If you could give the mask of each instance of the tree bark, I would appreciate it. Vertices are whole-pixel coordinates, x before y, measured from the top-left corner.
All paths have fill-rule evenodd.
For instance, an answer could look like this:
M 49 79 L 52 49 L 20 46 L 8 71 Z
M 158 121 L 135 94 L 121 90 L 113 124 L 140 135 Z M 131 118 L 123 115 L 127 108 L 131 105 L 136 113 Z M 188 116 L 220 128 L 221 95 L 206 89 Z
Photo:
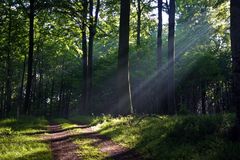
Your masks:
M 127 115 L 128 114 L 133 113 L 133 110 L 131 100 L 130 80 L 129 69 L 129 28 L 130 8 L 130 0 L 121 0 L 120 22 L 119 37 L 119 41 L 118 62 L 118 79 L 117 83 L 118 87 L 118 103 L 117 110 L 119 114 Z
M 53 113 L 53 100 L 54 92 L 55 82 L 53 78 L 52 80 L 51 88 L 50 99 L 50 117 L 52 117 Z
M 141 0 L 137 0 L 137 46 L 139 49 L 141 42 L 141 16 L 142 12 L 141 5 Z
M 230 29 L 231 33 L 231 39 L 232 59 L 232 66 L 233 72 L 232 81 L 232 85 L 233 105 L 236 109 L 236 116 L 237 118 L 235 126 L 235 132 L 234 130 L 236 137 L 234 137 L 238 140 L 240 140 L 240 42 L 240 17 L 240 1 L 238 0 L 231 0 L 230 10 L 231 16 L 231 25 Z
M 83 65 L 83 94 L 82 92 L 83 98 L 83 102 L 82 111 L 80 108 L 80 113 L 81 113 L 85 114 L 87 106 L 87 76 L 88 62 L 87 44 L 86 28 L 87 12 L 87 8 L 88 4 L 87 0 L 83 0 L 82 2 L 83 8 L 82 15 L 82 24 L 81 28 L 82 32 L 82 49 L 83 55 L 82 59 Z
M 175 96 L 175 86 L 174 73 L 175 55 L 175 0 L 171 0 L 170 2 L 169 17 L 169 26 L 168 43 L 168 114 L 172 115 L 176 113 Z
M 206 86 L 205 82 L 201 82 L 201 100 L 202 110 L 202 114 L 206 114 Z
M 93 16 L 93 0 L 89 0 L 89 23 L 89 36 L 88 53 L 88 67 L 87 72 L 88 70 L 87 77 L 87 93 L 88 93 L 87 97 L 88 103 L 87 101 L 88 107 L 88 112 L 92 111 L 92 104 L 91 106 L 92 98 L 92 84 L 93 78 L 92 80 L 93 74 L 93 49 L 94 37 L 96 33 L 96 28 L 98 17 L 99 10 L 100 6 L 100 0 L 97 0 L 96 10 L 95 12 L 95 16 Z M 95 21 L 94 19 L 95 17 Z
M 17 105 L 17 117 L 19 117 L 21 109 L 21 108 L 23 105 L 23 95 L 24 83 L 25 75 L 26 61 L 26 54 L 24 54 L 23 71 L 22 69 L 22 72 L 21 83 L 19 95 L 19 105 Z
M 11 7 L 11 3 L 9 3 L 9 18 L 8 35 L 8 49 L 6 63 L 6 116 L 8 117 L 10 115 L 11 107 L 11 97 L 12 93 L 10 92 L 12 92 L 11 85 L 11 51 L 12 53 L 11 48 L 11 38 L 12 26 L 12 22 Z
M 30 101 L 31 97 L 30 96 L 31 92 L 32 80 L 32 70 L 33 58 L 34 40 L 34 0 L 30 0 L 30 11 L 29 18 L 30 22 L 29 31 L 29 44 L 28 61 L 28 65 L 27 80 L 26 93 L 24 105 L 24 110 L 23 110 L 25 115 L 29 115 L 31 110 L 31 106 Z
M 156 95 L 158 96 L 157 104 L 158 108 L 157 106 L 158 113 L 163 112 L 166 110 L 166 105 L 162 103 L 164 103 L 164 91 L 163 93 L 164 88 L 164 84 L 163 84 L 165 77 L 161 76 L 163 75 L 162 60 L 162 11 L 163 7 L 162 2 L 163 4 L 162 0 L 158 0 L 158 25 L 157 42 L 157 76 L 157 83 L 156 81 L 157 87 L 157 91 Z
M 162 2 L 163 4 L 162 0 L 158 0 L 158 27 L 157 42 L 157 58 L 158 70 L 159 70 L 163 69 L 161 68 L 162 66 L 162 9 L 163 7 Z

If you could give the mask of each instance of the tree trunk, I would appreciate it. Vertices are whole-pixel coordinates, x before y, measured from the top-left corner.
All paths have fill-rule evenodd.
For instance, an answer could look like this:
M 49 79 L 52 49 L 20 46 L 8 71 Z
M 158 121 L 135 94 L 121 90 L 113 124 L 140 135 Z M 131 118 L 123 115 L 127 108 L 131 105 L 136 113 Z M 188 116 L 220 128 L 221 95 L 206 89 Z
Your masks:
M 53 100 L 54 92 L 55 82 L 53 78 L 52 81 L 51 87 L 50 100 L 50 114 L 49 112 L 50 116 L 51 117 L 52 117 L 53 111 Z
M 157 87 L 157 91 L 156 95 L 158 96 L 157 104 L 158 108 L 157 107 L 158 113 L 164 112 L 164 110 L 166 110 L 166 106 L 167 105 L 163 104 L 164 94 L 163 90 L 164 84 L 163 85 L 164 79 L 163 75 L 162 60 L 162 7 L 163 9 L 162 2 L 163 4 L 162 0 L 158 0 L 158 25 L 157 42 L 157 76 L 157 83 L 156 81 Z M 165 109 L 164 108 L 165 106 Z
M 92 98 L 92 88 L 93 66 L 93 49 L 94 37 L 96 32 L 96 28 L 98 17 L 99 10 L 100 4 L 100 0 L 97 0 L 97 4 L 94 18 L 93 15 L 93 0 L 89 0 L 89 17 L 90 15 L 89 22 L 90 20 L 89 27 L 89 37 L 88 54 L 88 58 L 87 81 L 87 93 L 88 93 L 87 97 L 88 103 L 87 101 L 88 107 L 88 112 L 91 112 L 92 110 L 92 104 L 91 106 Z M 94 19 L 95 16 L 95 21 Z
M 9 18 L 8 35 L 8 49 L 6 63 L 6 116 L 8 117 L 10 115 L 11 107 L 11 97 L 12 93 L 11 88 L 11 55 L 10 55 L 12 51 L 11 50 L 11 40 L 12 24 L 12 20 L 11 9 L 11 5 L 9 2 Z
M 4 96 L 5 92 L 4 94 L 4 88 L 5 84 L 3 83 L 1 84 L 1 88 L 0 101 L 0 118 L 4 118 L 4 113 L 5 115 L 4 111 L 5 113 L 4 108 Z
M 137 0 L 137 48 L 139 48 L 141 43 L 141 16 L 142 12 L 141 7 L 141 0 Z
M 83 65 L 83 94 L 82 92 L 83 97 L 83 99 L 82 97 L 83 102 L 82 111 L 80 108 L 80 113 L 84 113 L 85 114 L 87 106 L 87 75 L 88 64 L 87 59 L 88 59 L 87 54 L 88 56 L 87 49 L 87 43 L 86 28 L 87 12 L 87 8 L 88 4 L 87 0 L 83 0 L 82 2 L 83 8 L 82 15 L 82 24 L 81 28 L 82 32 L 82 49 L 83 55 L 82 59 Z
M 23 71 L 22 69 L 22 71 L 21 82 L 19 94 L 19 102 L 17 106 L 17 117 L 19 117 L 21 109 L 21 108 L 23 105 L 23 92 L 24 82 L 25 74 L 25 70 L 26 66 L 25 68 L 26 64 L 26 54 L 24 54 Z
M 162 2 L 163 4 L 162 0 L 158 0 L 158 27 L 157 42 L 157 57 L 158 71 L 162 69 L 162 7 L 163 9 Z
M 201 100 L 202 110 L 202 114 L 206 114 L 206 86 L 205 82 L 201 82 Z
M 29 33 L 29 46 L 28 61 L 28 65 L 27 80 L 26 93 L 24 106 L 24 110 L 23 110 L 25 115 L 29 115 L 31 110 L 30 102 L 30 98 L 32 82 L 32 70 L 33 58 L 34 40 L 34 0 L 30 0 L 30 11 L 29 18 L 30 22 Z
M 230 9 L 231 17 L 231 25 L 230 29 L 231 33 L 231 39 L 232 59 L 233 63 L 232 66 L 233 72 L 232 83 L 233 101 L 233 105 L 236 109 L 236 114 L 237 118 L 235 126 L 235 132 L 234 130 L 236 137 L 234 137 L 238 140 L 240 140 L 240 42 L 240 17 L 240 1 L 238 0 L 231 0 L 231 5 Z
M 117 83 L 118 87 L 118 103 L 117 110 L 119 114 L 127 115 L 128 114 L 133 113 L 133 110 L 131 100 L 130 80 L 129 69 L 129 28 L 130 8 L 130 0 L 121 0 L 120 22 L 119 37 L 119 41 L 118 62 L 118 79 Z
M 174 69 L 175 59 L 175 0 L 171 0 L 170 2 L 169 19 L 169 26 L 168 43 L 168 114 L 172 115 L 176 113 L 175 95 Z

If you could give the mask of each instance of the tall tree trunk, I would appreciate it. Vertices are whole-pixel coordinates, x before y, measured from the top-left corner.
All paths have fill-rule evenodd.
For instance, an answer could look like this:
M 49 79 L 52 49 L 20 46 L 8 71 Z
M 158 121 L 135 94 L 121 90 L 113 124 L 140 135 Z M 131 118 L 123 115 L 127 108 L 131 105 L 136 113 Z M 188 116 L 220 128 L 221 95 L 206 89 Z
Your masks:
M 235 127 L 235 131 L 236 139 L 239 140 L 240 140 L 240 42 L 240 17 L 240 1 L 238 0 L 231 0 L 231 5 L 230 9 L 231 15 L 231 28 L 230 26 L 231 34 L 231 40 L 232 58 L 233 62 L 232 66 L 233 72 L 232 83 L 233 101 L 233 105 L 236 109 L 236 114 L 237 118 Z
M 202 114 L 206 114 L 206 84 L 203 80 L 201 83 L 201 100 L 202 110 Z
M 88 70 L 87 77 L 87 93 L 88 93 L 87 97 L 88 103 L 87 101 L 88 107 L 88 112 L 92 111 L 92 104 L 91 106 L 92 98 L 92 84 L 93 78 L 92 80 L 93 74 L 93 49 L 94 37 L 96 33 L 96 28 L 98 17 L 99 10 L 100 4 L 100 0 L 97 0 L 96 10 L 95 12 L 95 16 L 93 16 L 93 0 L 89 0 L 89 23 L 89 34 L 88 57 L 88 67 L 87 72 Z M 94 19 L 95 17 L 95 21 Z
M 50 117 L 52 117 L 53 111 L 53 100 L 54 92 L 55 82 L 53 78 L 52 80 L 51 88 L 50 99 Z
M 23 67 L 21 81 L 20 89 L 19 96 L 19 105 L 17 105 L 17 117 L 19 117 L 21 109 L 21 108 L 23 105 L 23 96 L 24 82 L 25 75 L 26 61 L 26 54 L 24 54 L 24 58 Z
M 8 35 L 8 49 L 6 63 L 6 113 L 7 117 L 9 116 L 11 108 L 11 94 L 12 96 L 11 89 L 12 91 L 11 86 L 11 54 L 10 56 L 11 52 L 11 38 L 12 26 L 12 22 L 11 7 L 11 3 L 9 3 L 9 18 Z
M 139 48 L 141 43 L 141 16 L 142 12 L 141 5 L 141 0 L 137 0 L 137 48 Z
M 166 108 L 166 104 L 163 104 L 164 100 L 163 102 L 164 96 L 164 91 L 163 93 L 164 88 L 162 87 L 166 86 L 163 84 L 165 77 L 161 76 L 163 75 L 162 60 L 162 11 L 163 7 L 162 2 L 163 4 L 162 0 L 158 0 L 158 25 L 157 42 L 157 71 L 155 72 L 159 73 L 157 75 L 157 91 L 156 95 L 158 96 L 157 104 L 158 108 L 157 107 L 158 113 L 159 113 L 165 110 L 167 110 Z M 165 108 L 163 108 L 164 106 Z
M 157 58 L 158 70 L 159 70 L 163 69 L 161 68 L 162 66 L 162 9 L 163 7 L 162 2 L 163 4 L 162 0 L 158 0 L 158 27 L 157 42 Z
M 88 56 L 87 49 L 87 42 L 86 29 L 87 13 L 87 8 L 88 4 L 87 0 L 83 0 L 82 3 L 83 7 L 82 14 L 82 24 L 81 28 L 82 32 L 82 49 L 83 55 L 82 59 L 83 65 L 83 94 L 82 92 L 83 98 L 82 97 L 83 101 L 82 111 L 80 108 L 80 113 L 86 114 L 87 102 L 87 76 L 88 62 L 87 58 L 88 60 L 87 54 Z
M 5 113 L 4 108 L 4 96 L 5 92 L 4 94 L 4 88 L 5 84 L 3 83 L 1 84 L 1 88 L 0 101 L 0 118 L 4 118 L 4 113 L 5 115 L 4 111 Z
M 39 78 L 38 88 L 38 92 L 35 93 L 39 93 L 37 95 L 37 101 L 36 99 L 37 103 L 37 107 L 38 109 L 41 108 L 42 104 L 43 96 L 42 94 L 43 90 L 43 78 L 42 63 L 43 59 L 42 55 L 39 54 L 38 64 Z M 35 83 L 37 83 L 36 81 Z
M 174 73 L 175 55 L 175 0 L 170 0 L 170 2 L 169 7 L 170 5 L 169 14 L 169 26 L 168 43 L 168 114 L 170 114 L 171 115 L 176 113 L 175 95 L 175 84 Z
M 27 80 L 26 93 L 24 106 L 24 110 L 23 110 L 25 115 L 29 115 L 31 110 L 30 98 L 32 81 L 32 70 L 33 58 L 34 40 L 34 0 L 30 0 L 30 11 L 29 18 L 30 22 L 29 33 L 29 46 L 28 61 L 28 65 Z
M 133 110 L 131 100 L 130 80 L 129 69 L 129 28 L 130 8 L 130 0 L 121 0 L 120 22 L 119 37 L 119 41 L 118 62 L 118 79 L 117 83 L 118 87 L 118 105 L 117 107 L 118 113 L 125 115 L 132 113 L 133 113 Z

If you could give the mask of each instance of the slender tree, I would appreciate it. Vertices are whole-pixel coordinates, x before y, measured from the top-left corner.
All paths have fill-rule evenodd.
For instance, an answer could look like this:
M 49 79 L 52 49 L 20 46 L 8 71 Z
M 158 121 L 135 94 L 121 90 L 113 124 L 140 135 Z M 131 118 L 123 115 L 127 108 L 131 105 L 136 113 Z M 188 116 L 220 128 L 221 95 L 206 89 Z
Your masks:
M 141 0 L 137 0 L 137 47 L 140 47 L 141 41 L 141 19 L 142 11 L 141 4 Z
M 230 26 L 231 34 L 231 41 L 232 57 L 232 61 L 233 77 L 232 84 L 233 100 L 233 104 L 236 109 L 236 114 L 237 118 L 235 128 L 235 133 L 236 137 L 234 137 L 238 140 L 240 140 L 240 42 L 240 17 L 240 1 L 238 0 L 231 0 L 230 10 L 231 16 L 231 28 Z
M 88 58 L 87 81 L 87 94 L 88 106 L 86 107 L 90 107 L 89 110 L 92 110 L 91 106 L 92 94 L 92 84 L 93 78 L 92 80 L 93 74 L 93 49 L 94 37 L 96 33 L 96 29 L 98 18 L 99 11 L 100 5 L 100 0 L 97 0 L 96 8 L 95 13 L 95 15 L 93 15 L 93 9 L 94 5 L 93 0 L 89 0 L 89 35 L 88 52 Z
M 24 107 L 24 114 L 30 114 L 30 98 L 32 82 L 32 75 L 33 59 L 34 41 L 34 0 L 30 0 L 30 10 L 29 19 L 30 23 L 29 28 L 29 44 L 28 61 L 28 65 L 27 80 L 26 93 Z
M 163 7 L 162 2 L 163 4 L 162 0 L 158 0 L 158 26 L 157 41 L 157 55 L 158 69 L 161 69 L 162 63 L 162 11 Z
M 11 97 L 12 93 L 11 84 L 11 55 L 12 57 L 11 53 L 12 51 L 11 47 L 12 43 L 11 44 L 12 38 L 11 40 L 12 36 L 12 33 L 11 35 L 12 29 L 12 16 L 11 9 L 12 5 L 10 1 L 9 3 L 9 20 L 8 24 L 9 22 L 8 29 L 8 48 L 6 62 L 6 78 L 7 76 L 6 83 L 6 102 L 5 100 L 6 104 L 6 115 L 9 116 L 11 109 Z
M 130 0 L 121 0 L 120 20 L 119 37 L 119 41 L 118 62 L 118 78 L 117 82 L 118 88 L 118 113 L 126 115 L 127 114 L 129 114 L 133 112 L 131 101 L 130 78 L 129 71 L 129 28 L 130 8 Z
M 83 54 L 82 58 L 83 66 L 83 105 L 82 110 L 79 111 L 81 112 L 86 112 L 87 104 L 87 94 L 88 96 L 87 89 L 87 76 L 88 62 L 87 58 L 88 60 L 87 41 L 86 23 L 87 19 L 87 10 L 88 4 L 87 0 L 83 0 L 82 3 L 83 8 L 82 13 L 82 23 L 81 27 L 82 35 L 82 50 Z
M 169 25 L 168 42 L 168 114 L 175 114 L 176 111 L 175 106 L 175 87 L 174 72 L 175 54 L 175 0 L 170 0 L 169 9 Z
M 164 79 L 166 77 L 163 77 L 162 53 L 162 22 L 163 24 L 162 20 L 163 2 L 162 0 L 158 0 L 158 21 L 157 44 L 157 70 L 156 72 L 158 73 L 157 78 L 157 91 L 156 95 L 158 96 L 157 101 L 157 107 L 156 109 L 158 113 L 159 113 L 164 110 L 166 110 L 166 108 L 167 106 L 163 104 L 164 97 L 165 95 L 163 91 L 164 87 L 164 83 L 163 85 Z M 165 107 L 164 109 L 162 108 Z M 160 84 L 159 82 L 160 80 Z

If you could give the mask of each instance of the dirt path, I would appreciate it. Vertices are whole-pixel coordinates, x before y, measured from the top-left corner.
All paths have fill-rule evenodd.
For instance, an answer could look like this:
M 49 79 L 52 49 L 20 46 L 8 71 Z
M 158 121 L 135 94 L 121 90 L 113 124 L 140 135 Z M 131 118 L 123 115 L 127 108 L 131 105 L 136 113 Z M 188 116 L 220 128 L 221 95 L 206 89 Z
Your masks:
M 92 139 L 95 143 L 93 145 L 99 148 L 101 152 L 107 153 L 108 157 L 107 155 L 106 159 L 123 160 L 143 160 L 143 158 L 137 153 L 133 150 L 129 150 L 129 149 L 122 146 L 114 142 L 109 138 L 105 136 L 101 135 L 95 131 L 94 130 L 92 127 L 89 127 L 85 125 L 81 125 L 79 126 L 82 130 L 81 135 L 84 139 L 84 137 Z
M 76 153 L 77 147 L 77 145 L 76 145 L 72 142 L 71 137 L 75 135 L 74 134 L 67 130 L 61 130 L 61 129 L 60 125 L 51 125 L 49 126 L 49 130 L 51 133 L 45 139 L 51 142 L 51 148 L 54 160 L 80 160 Z
M 44 137 L 45 140 L 50 141 L 51 148 L 54 160 L 81 160 L 82 158 L 77 155 L 77 150 L 78 146 L 72 142 L 72 138 L 76 138 L 79 137 L 84 138 L 88 138 L 94 141 L 92 145 L 100 149 L 100 151 L 106 153 L 108 156 L 104 159 L 125 160 L 143 160 L 143 158 L 137 153 L 133 150 L 130 150 L 114 142 L 110 139 L 105 136 L 101 135 L 95 131 L 94 130 L 93 128 L 85 125 L 79 125 L 78 129 L 79 128 L 81 128 L 81 132 L 76 133 L 71 131 L 71 129 L 66 130 L 62 130 L 60 126 L 61 125 L 50 125 L 49 128 L 49 134 Z

